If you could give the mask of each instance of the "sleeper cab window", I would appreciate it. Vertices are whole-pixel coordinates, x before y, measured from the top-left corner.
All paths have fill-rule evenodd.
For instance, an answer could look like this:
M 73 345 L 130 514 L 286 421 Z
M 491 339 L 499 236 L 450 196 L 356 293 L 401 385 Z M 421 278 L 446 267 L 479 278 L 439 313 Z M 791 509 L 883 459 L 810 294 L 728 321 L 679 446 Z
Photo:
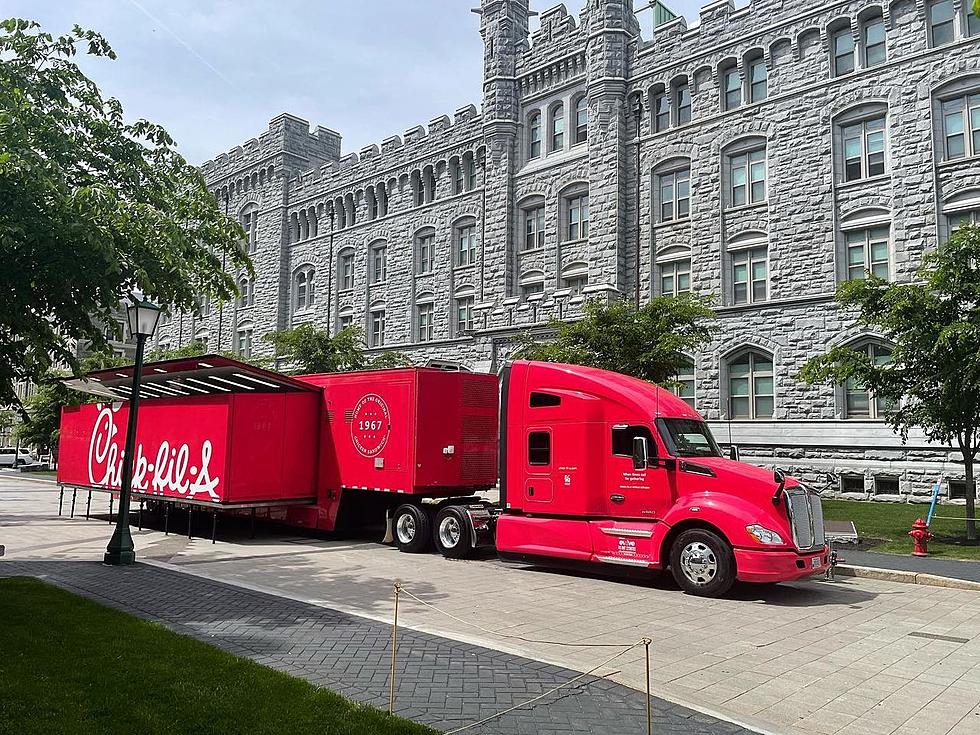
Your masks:
M 546 466 L 550 465 L 551 446 L 551 437 L 549 432 L 545 431 L 533 431 L 528 434 L 528 464 L 534 466 Z
M 560 396 L 548 393 L 534 391 L 530 393 L 529 404 L 530 408 L 549 407 L 555 407 L 561 405 L 561 400 Z

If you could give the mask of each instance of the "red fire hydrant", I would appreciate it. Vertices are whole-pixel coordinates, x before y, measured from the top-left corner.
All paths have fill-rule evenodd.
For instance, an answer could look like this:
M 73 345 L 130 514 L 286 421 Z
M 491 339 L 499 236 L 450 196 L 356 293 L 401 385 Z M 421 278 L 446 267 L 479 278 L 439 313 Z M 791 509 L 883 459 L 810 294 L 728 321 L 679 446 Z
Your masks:
M 918 556 L 928 556 L 927 541 L 933 537 L 924 519 L 920 518 L 913 523 L 912 529 L 908 534 L 913 540 L 914 546 L 912 554 Z

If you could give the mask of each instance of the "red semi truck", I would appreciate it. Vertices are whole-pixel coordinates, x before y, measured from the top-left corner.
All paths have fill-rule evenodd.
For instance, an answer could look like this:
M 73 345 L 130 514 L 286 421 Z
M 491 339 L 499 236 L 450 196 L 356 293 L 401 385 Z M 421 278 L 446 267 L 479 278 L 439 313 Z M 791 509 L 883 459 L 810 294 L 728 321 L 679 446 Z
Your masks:
M 561 364 L 513 361 L 498 376 L 420 368 L 289 377 L 215 355 L 148 364 L 144 367 L 134 480 L 135 496 L 152 502 L 255 515 L 327 531 L 388 521 L 388 538 L 403 552 L 422 552 L 434 545 L 444 556 L 458 558 L 489 546 L 507 560 L 670 571 L 683 590 L 705 596 L 723 595 L 735 581 L 774 582 L 794 580 L 825 571 L 828 561 L 819 496 L 792 478 L 724 457 L 701 416 L 673 394 L 650 383 L 608 371 Z M 104 370 L 67 383 L 108 400 L 63 410 L 58 480 L 64 486 L 104 490 L 118 487 L 131 368 Z M 497 485 L 499 503 L 483 499 Z

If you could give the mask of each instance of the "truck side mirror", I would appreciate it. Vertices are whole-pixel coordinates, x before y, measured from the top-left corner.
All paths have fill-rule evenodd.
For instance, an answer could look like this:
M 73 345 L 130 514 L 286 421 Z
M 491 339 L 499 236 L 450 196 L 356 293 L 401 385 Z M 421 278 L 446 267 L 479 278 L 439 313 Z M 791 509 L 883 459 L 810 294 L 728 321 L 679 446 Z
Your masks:
M 738 446 L 733 444 L 729 448 L 729 459 L 735 461 L 739 461 L 739 451 Z
M 633 438 L 633 449 L 632 454 L 633 468 L 637 470 L 647 468 L 649 461 L 649 448 L 646 437 L 637 436 Z

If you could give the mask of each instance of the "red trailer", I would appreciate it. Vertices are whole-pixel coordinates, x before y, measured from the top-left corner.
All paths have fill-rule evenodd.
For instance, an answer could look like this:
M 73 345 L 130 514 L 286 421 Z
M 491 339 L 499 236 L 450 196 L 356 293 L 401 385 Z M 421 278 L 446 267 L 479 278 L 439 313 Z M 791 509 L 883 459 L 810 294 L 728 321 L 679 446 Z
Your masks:
M 215 356 L 145 365 L 134 488 L 157 502 L 206 502 L 215 508 L 251 511 L 311 528 L 331 530 L 388 520 L 389 538 L 404 552 L 420 552 L 433 545 L 445 556 L 462 558 L 478 547 L 494 547 L 503 559 L 648 570 L 669 568 L 683 589 L 701 595 L 722 595 L 735 580 L 773 582 L 797 579 L 824 571 L 828 565 L 820 498 L 794 479 L 725 458 L 700 415 L 670 393 L 650 383 L 611 372 L 575 366 L 516 361 L 496 376 L 418 368 L 290 378 Z M 59 479 L 65 486 L 116 487 L 123 407 L 102 405 L 64 413 Z M 117 401 L 125 397 L 132 369 L 100 371 L 68 384 Z M 481 494 L 496 484 L 499 467 L 500 503 L 492 504 Z

